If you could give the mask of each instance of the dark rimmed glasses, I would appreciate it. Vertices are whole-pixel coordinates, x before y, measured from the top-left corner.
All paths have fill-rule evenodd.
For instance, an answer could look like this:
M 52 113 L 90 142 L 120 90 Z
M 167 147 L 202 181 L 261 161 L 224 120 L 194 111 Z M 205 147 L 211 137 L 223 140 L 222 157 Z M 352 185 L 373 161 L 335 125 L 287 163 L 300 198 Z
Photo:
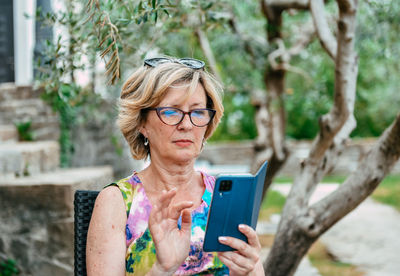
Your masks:
M 212 109 L 206 108 L 198 109 L 194 109 L 188 112 L 182 110 L 177 108 L 167 107 L 159 107 L 155 108 L 147 108 L 148 111 L 155 110 L 159 118 L 164 124 L 172 126 L 178 125 L 183 120 L 185 115 L 188 114 L 191 122 L 194 126 L 201 127 L 207 126 L 212 120 L 215 115 L 216 111 Z
M 144 59 L 144 64 L 151 67 L 155 67 L 158 65 L 165 63 L 171 63 L 169 62 L 178 63 L 184 65 L 190 68 L 198 70 L 204 68 L 205 64 L 203 61 L 192 58 L 186 58 L 174 59 L 163 57 L 155 57 L 157 58 Z

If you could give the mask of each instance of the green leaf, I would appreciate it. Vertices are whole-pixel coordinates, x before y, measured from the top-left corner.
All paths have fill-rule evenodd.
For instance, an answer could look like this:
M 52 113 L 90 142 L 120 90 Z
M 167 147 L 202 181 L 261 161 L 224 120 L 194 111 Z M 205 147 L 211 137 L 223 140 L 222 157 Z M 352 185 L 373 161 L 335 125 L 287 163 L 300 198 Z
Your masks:
M 163 9 L 163 12 L 167 14 L 169 18 L 170 15 L 168 11 L 166 10 L 168 9 Z
M 156 10 L 153 14 L 153 18 L 155 23 L 157 22 L 158 17 L 158 13 Z

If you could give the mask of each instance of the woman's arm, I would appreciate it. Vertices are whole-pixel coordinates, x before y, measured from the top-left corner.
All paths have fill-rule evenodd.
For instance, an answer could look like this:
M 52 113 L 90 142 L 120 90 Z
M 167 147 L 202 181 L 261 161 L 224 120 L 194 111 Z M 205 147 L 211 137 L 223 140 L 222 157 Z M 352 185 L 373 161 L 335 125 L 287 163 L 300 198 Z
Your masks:
M 93 275 L 97 276 L 108 275 L 125 275 L 125 260 L 126 250 L 125 231 L 127 216 L 126 218 L 125 204 L 121 193 L 118 187 L 111 186 L 102 190 L 97 197 L 89 227 L 87 238 L 86 258 L 87 274 L 89 276 Z

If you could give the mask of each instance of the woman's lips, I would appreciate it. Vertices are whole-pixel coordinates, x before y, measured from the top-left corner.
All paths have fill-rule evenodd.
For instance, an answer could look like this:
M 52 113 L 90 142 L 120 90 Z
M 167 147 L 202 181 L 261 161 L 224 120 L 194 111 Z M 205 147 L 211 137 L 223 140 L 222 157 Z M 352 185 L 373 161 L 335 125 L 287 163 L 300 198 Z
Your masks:
M 182 140 L 175 140 L 174 142 L 177 146 L 182 147 L 186 147 L 191 145 L 192 144 L 194 143 L 190 140 L 184 139 L 180 139 Z

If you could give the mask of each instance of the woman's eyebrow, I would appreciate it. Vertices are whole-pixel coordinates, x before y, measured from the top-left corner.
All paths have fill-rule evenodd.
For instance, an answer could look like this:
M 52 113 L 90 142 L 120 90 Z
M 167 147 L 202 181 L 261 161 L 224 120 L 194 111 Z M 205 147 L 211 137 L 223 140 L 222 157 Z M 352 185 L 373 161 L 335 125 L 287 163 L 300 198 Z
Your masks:
M 196 103 L 194 103 L 189 106 L 192 107 L 201 106 L 204 105 L 204 106 L 207 105 L 200 102 Z
M 183 104 L 176 103 L 172 104 L 166 103 L 168 104 L 164 104 L 163 106 L 168 107 L 178 108 L 180 109 L 182 105 Z M 201 102 L 197 102 L 192 104 L 189 106 L 191 108 L 201 106 L 206 106 L 206 104 Z

